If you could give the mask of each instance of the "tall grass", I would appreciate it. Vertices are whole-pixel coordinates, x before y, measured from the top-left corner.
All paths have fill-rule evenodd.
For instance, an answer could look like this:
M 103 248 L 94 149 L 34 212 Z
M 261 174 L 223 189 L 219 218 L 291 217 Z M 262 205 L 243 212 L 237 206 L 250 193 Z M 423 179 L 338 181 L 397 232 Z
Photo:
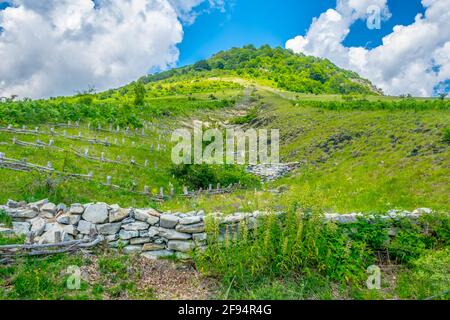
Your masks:
M 216 221 L 211 218 L 207 221 L 210 244 L 205 252 L 196 256 L 196 261 L 200 270 L 212 276 L 221 276 L 224 286 L 232 286 L 236 288 L 243 288 L 268 278 L 276 278 L 290 276 L 312 276 L 318 273 L 330 280 L 343 283 L 359 283 L 365 278 L 366 268 L 374 262 L 372 252 L 364 242 L 351 240 L 343 231 L 334 224 L 324 224 L 322 216 L 313 214 L 305 214 L 293 209 L 290 213 L 280 216 L 270 214 L 258 219 L 257 223 L 251 220 L 241 223 L 235 228 L 238 233 L 228 232 L 224 233 Z

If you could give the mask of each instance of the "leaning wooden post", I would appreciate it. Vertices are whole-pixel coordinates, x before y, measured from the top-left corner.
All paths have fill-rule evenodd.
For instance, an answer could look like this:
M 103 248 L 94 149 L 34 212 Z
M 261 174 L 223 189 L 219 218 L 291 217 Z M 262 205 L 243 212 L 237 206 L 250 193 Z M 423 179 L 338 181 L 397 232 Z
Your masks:
M 106 184 L 107 186 L 111 186 L 112 184 L 112 180 L 111 176 L 107 176 L 106 180 Z
M 3 161 L 5 157 L 5 154 L 2 152 L 0 152 L 0 162 L 4 162 Z
M 162 198 L 163 200 L 164 196 L 164 190 L 162 186 L 160 189 L 159 195 L 161 199 Z
M 188 189 L 186 186 L 183 186 L 183 194 L 186 196 L 189 194 Z

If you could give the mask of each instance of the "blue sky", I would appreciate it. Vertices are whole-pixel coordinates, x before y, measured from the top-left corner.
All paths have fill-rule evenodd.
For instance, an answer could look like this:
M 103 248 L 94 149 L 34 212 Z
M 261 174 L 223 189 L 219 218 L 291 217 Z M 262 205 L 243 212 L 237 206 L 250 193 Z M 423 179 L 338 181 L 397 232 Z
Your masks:
M 266 0 L 234 0 L 232 5 L 227 5 L 225 13 L 217 11 L 199 16 L 193 25 L 185 26 L 185 34 L 183 42 L 179 46 L 181 55 L 178 65 L 183 66 L 208 57 L 216 52 L 236 46 L 242 46 L 246 44 L 262 45 L 267 44 L 274 46 L 284 46 L 287 40 L 299 34 L 304 34 L 309 27 L 314 17 L 318 17 L 321 13 L 336 5 L 336 0 L 322 0 L 318 1 L 302 0 L 284 0 L 280 1 Z M 387 0 L 392 17 L 381 25 L 381 30 L 368 30 L 365 21 L 359 20 L 351 27 L 351 31 L 344 44 L 348 46 L 366 46 L 370 48 L 380 45 L 382 37 L 392 32 L 394 26 L 400 24 L 407 25 L 413 22 L 416 15 L 425 12 L 420 0 Z

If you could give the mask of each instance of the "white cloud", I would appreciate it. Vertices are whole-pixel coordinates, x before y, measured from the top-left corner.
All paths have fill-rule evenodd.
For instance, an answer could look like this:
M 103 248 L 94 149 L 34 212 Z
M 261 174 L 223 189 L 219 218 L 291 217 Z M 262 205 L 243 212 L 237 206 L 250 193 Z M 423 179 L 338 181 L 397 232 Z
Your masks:
M 369 79 L 387 93 L 395 95 L 409 93 L 420 96 L 428 96 L 433 95 L 435 87 L 440 83 L 450 79 L 450 0 L 421 0 L 426 10 L 425 14 L 416 16 L 415 22 L 407 26 L 396 26 L 392 33 L 383 38 L 382 45 L 370 50 L 362 47 L 344 47 L 343 42 L 349 33 L 350 27 L 356 20 L 367 18 L 367 8 L 371 5 L 377 5 L 386 19 L 390 16 L 386 0 L 338 0 L 336 9 L 330 9 L 314 20 L 305 36 L 299 36 L 286 42 L 286 47 L 298 52 L 327 58 L 344 68 L 350 69 Z
M 180 55 L 176 46 L 183 39 L 183 23 L 187 18 L 191 23 L 196 15 L 195 8 L 205 0 L 54 0 L 39 1 L 33 0 L 9 0 L 11 6 L 0 12 L 0 25 L 4 30 L 0 34 L 0 96 L 8 96 L 16 94 L 22 97 L 38 98 L 59 95 L 72 95 L 75 91 L 84 89 L 93 84 L 99 91 L 123 85 L 138 78 L 150 70 L 166 68 L 175 64 Z M 220 6 L 222 0 L 209 0 L 211 6 Z

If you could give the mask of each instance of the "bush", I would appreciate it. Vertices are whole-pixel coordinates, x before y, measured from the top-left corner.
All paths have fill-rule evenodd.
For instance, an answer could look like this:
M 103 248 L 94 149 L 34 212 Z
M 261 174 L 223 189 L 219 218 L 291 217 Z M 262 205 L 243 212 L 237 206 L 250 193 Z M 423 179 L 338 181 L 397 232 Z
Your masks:
M 450 127 L 449 127 L 445 129 L 443 133 L 444 137 L 444 142 L 449 143 L 450 145 Z
M 222 166 L 216 165 L 187 165 L 184 164 L 180 165 L 175 165 L 171 167 L 170 174 L 174 175 L 180 182 L 180 183 L 195 189 L 207 189 L 211 183 L 214 188 L 219 183 L 222 187 L 226 187 L 232 184 L 236 184 L 240 183 L 243 187 L 257 187 L 261 184 L 258 179 L 245 171 L 243 167 L 232 165 L 226 165 Z

